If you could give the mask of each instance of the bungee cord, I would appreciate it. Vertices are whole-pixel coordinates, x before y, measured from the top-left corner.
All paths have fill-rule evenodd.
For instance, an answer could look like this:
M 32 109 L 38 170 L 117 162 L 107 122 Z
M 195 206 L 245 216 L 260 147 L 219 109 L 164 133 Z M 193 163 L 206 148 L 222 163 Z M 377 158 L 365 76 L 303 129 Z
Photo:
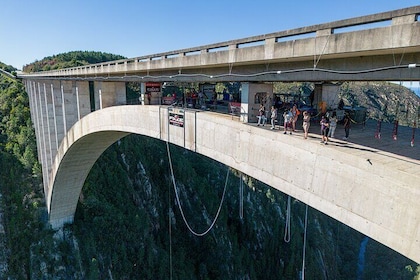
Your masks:
M 172 180 L 178 206 L 182 217 L 185 224 L 191 233 L 195 235 L 200 237 L 205 235 L 212 229 L 216 222 L 220 213 L 221 209 L 224 199 L 227 187 L 228 180 L 229 176 L 229 167 L 227 170 L 226 178 L 222 198 L 215 217 L 208 229 L 201 233 L 198 233 L 192 229 L 192 228 L 189 224 L 184 214 L 183 208 L 182 208 L 177 190 L 174 174 L 173 169 L 170 151 L 169 144 L 168 140 L 166 142 L 167 150 L 170 168 Z
M 171 202 L 170 187 L 169 185 L 168 196 L 168 216 L 169 240 L 169 257 L 170 275 L 170 279 L 172 280 L 173 271 L 172 256 L 172 239 L 171 220 L 171 206 L 170 208 Z
M 315 37 L 315 42 L 314 59 L 314 69 L 316 68 L 321 58 L 325 51 L 327 45 L 328 45 L 331 34 L 329 34 L 325 43 L 322 51 L 318 58 L 316 58 L 316 38 L 318 37 Z
M 304 231 L 303 249 L 302 266 L 302 275 L 301 280 L 304 280 L 305 278 L 305 264 L 306 246 L 307 229 L 308 215 L 308 205 L 306 204 L 305 214 Z
M 290 227 L 291 209 L 291 198 L 292 197 L 288 196 L 286 212 L 285 230 L 284 233 L 284 241 L 287 243 L 291 242 L 290 241 L 291 232 Z
M 244 189 L 242 176 L 238 176 L 240 177 L 239 196 L 240 204 L 239 210 L 239 214 L 241 221 L 243 218 L 243 189 Z

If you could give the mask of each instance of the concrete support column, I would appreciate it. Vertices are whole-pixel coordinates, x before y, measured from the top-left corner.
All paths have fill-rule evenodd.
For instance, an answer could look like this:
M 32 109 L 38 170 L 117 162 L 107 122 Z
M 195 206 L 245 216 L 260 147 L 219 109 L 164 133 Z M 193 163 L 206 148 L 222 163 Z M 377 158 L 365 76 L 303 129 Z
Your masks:
M 41 153 L 41 147 L 40 143 L 41 143 L 40 127 L 39 122 L 38 105 L 36 97 L 35 82 L 31 81 L 27 81 L 26 87 L 29 97 L 30 95 L 29 102 L 30 100 L 31 116 L 35 132 L 37 148 L 37 153 L 38 161 L 41 162 L 41 156 L 40 151 Z
M 73 89 L 76 99 L 77 115 L 77 120 L 81 119 L 82 118 L 91 112 L 90 109 L 90 103 L 89 86 L 89 82 L 87 81 L 77 81 L 73 82 Z
M 235 45 L 229 45 L 228 47 L 229 55 L 228 62 L 231 63 L 235 63 L 236 61 L 236 56 L 237 44 L 233 44 Z
M 396 25 L 408 23 L 414 23 L 416 20 L 416 14 L 410 14 L 412 15 L 407 15 L 393 18 L 392 21 L 392 25 Z
M 51 93 L 52 99 L 54 120 L 55 132 L 57 150 L 61 142 L 65 135 L 64 126 L 63 107 L 61 83 L 60 81 L 54 80 L 51 84 Z
M 332 34 L 333 32 L 334 31 L 330 28 L 327 29 L 319 30 L 316 31 L 316 35 L 317 37 L 322 36 L 327 36 Z
M 54 147 L 57 152 L 59 146 L 58 137 L 57 120 L 56 115 L 57 117 L 56 110 L 56 99 L 54 93 L 54 87 L 53 83 L 50 83 L 50 92 L 52 108 L 52 113 L 53 129 L 54 143 L 55 143 Z
M 322 101 L 323 103 L 322 94 L 322 84 L 315 84 L 314 90 L 314 94 L 313 107 L 317 109 L 318 113 L 322 112 Z
M 41 160 L 43 178 L 44 192 L 48 194 L 48 183 L 49 179 L 48 164 L 49 152 L 47 148 L 47 138 L 48 140 L 47 130 L 45 129 L 47 121 L 48 121 L 46 117 L 46 112 L 45 101 L 43 97 L 44 95 L 41 89 L 42 84 L 38 80 L 35 84 L 36 96 L 36 101 L 38 108 L 39 114 L 40 136 L 39 140 L 40 142 L 40 150 L 37 152 L 40 154 Z
M 273 85 L 269 83 L 242 83 L 241 99 L 241 103 L 242 111 L 241 121 L 250 123 L 251 122 L 256 122 L 259 108 L 260 104 L 264 104 L 266 111 L 266 117 L 270 108 L 273 103 Z
M 145 98 L 146 88 L 145 83 L 141 83 L 140 88 L 140 99 L 141 105 L 145 105 Z M 149 103 L 148 105 L 150 105 Z
M 50 173 L 57 150 L 55 149 L 55 145 L 51 144 L 53 143 L 51 142 L 55 140 L 55 138 L 52 134 L 52 130 L 54 123 L 53 124 L 51 95 L 47 91 L 47 83 L 44 81 L 42 84 L 42 88 L 44 101 L 46 125 L 46 133 L 48 145 L 47 147 L 48 149 L 48 173 Z
M 267 39 L 266 38 L 264 47 L 265 55 L 265 59 L 272 59 L 274 55 L 274 51 L 276 42 L 276 38 L 269 38 L 271 39 Z
M 248 82 L 244 82 L 242 83 L 241 84 L 241 111 L 240 120 L 245 123 L 248 123 L 249 121 L 249 84 Z
M 314 95 L 314 99 L 313 106 L 317 108 L 318 112 L 323 113 L 324 113 L 328 110 L 333 110 L 337 109 L 338 104 L 340 100 L 338 95 L 340 86 L 336 84 L 332 84 L 325 83 L 321 84 L 315 84 Z
M 24 80 L 24 84 L 26 91 L 28 95 L 30 110 L 32 124 L 33 124 L 35 130 L 35 122 L 36 118 L 34 106 L 33 94 L 31 86 L 31 82 L 28 80 Z M 35 134 L 36 136 L 36 131 Z
M 61 81 L 61 91 L 63 108 L 63 114 L 65 122 L 64 121 L 65 133 L 78 121 L 78 112 L 76 96 L 76 92 L 73 86 L 74 81 Z
M 95 91 L 95 107 L 96 109 L 100 108 L 104 108 L 117 105 L 124 105 L 127 103 L 126 96 L 126 87 L 125 82 L 106 82 L 100 81 L 94 83 Z

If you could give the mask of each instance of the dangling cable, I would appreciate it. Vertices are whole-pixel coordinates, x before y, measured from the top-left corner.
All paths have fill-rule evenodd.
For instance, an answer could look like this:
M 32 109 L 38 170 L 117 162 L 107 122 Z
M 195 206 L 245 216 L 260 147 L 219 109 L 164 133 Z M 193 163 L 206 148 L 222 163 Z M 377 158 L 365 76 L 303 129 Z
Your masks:
M 180 212 L 185 224 L 192 234 L 193 234 L 200 237 L 206 235 L 212 228 L 216 222 L 221 210 L 221 207 L 223 203 L 227 186 L 228 179 L 229 175 L 229 169 L 228 167 L 227 172 L 225 184 L 220 204 L 215 217 L 213 221 L 207 230 L 201 233 L 198 233 L 193 230 L 190 226 L 184 214 L 179 198 L 176 185 L 173 169 L 172 163 L 169 146 L 169 142 L 167 141 L 166 140 L 167 149 L 172 180 L 177 202 Z
M 172 260 L 172 244 L 171 227 L 171 194 L 170 196 L 171 191 L 170 191 L 171 189 L 169 185 L 168 196 L 168 210 L 169 234 L 169 246 L 170 252 L 169 256 L 170 260 L 170 280 L 172 280 L 173 269 Z
M 242 221 L 243 217 L 243 179 L 241 174 L 240 179 L 240 186 L 239 193 L 240 207 L 239 212 L 240 218 Z
M 314 69 L 316 68 L 321 58 L 321 57 L 324 53 L 327 45 L 328 45 L 331 34 L 329 34 L 327 38 L 327 41 L 325 43 L 322 51 L 318 58 L 316 58 L 316 36 L 315 39 L 315 45 L 314 62 Z
M 304 280 L 305 278 L 305 262 L 306 244 L 307 227 L 308 213 L 308 205 L 306 205 L 305 215 L 304 232 L 303 252 L 302 269 L 302 276 L 301 280 Z
M 286 212 L 285 230 L 284 235 L 284 240 L 286 243 L 290 242 L 290 234 L 291 236 L 290 226 L 291 208 L 291 198 L 289 195 L 288 198 Z

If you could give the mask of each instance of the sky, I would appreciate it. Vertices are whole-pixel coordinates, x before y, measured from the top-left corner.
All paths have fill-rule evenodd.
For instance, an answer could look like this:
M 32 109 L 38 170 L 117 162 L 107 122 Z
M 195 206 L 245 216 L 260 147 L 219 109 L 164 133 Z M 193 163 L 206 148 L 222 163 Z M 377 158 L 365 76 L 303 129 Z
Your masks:
M 280 0 L 230 0 L 155 0 L 151 1 L 137 0 L 44 0 L 40 1 L 28 0 L 10 0 L 2 2 L 0 10 L 0 61 L 19 69 L 23 66 L 45 57 L 72 51 L 98 51 L 121 55 L 130 58 L 226 41 L 345 19 L 420 5 L 419 0 L 354 0 L 350 2 L 337 0 L 319 0 L 315 1 L 301 0 L 284 1 Z

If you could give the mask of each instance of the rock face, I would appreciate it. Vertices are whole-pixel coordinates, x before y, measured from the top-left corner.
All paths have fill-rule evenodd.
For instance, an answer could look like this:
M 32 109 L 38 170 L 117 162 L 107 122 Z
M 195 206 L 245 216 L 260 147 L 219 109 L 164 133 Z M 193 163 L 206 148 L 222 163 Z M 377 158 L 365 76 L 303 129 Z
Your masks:
M 401 125 L 409 126 L 413 126 L 414 121 L 418 122 L 419 115 L 420 97 L 407 88 L 394 83 L 384 82 L 346 82 L 341 85 L 340 90 L 340 95 L 345 101 L 346 105 L 357 106 L 362 106 L 368 109 L 368 117 L 375 119 L 381 119 L 386 122 L 393 122 L 397 119 Z

